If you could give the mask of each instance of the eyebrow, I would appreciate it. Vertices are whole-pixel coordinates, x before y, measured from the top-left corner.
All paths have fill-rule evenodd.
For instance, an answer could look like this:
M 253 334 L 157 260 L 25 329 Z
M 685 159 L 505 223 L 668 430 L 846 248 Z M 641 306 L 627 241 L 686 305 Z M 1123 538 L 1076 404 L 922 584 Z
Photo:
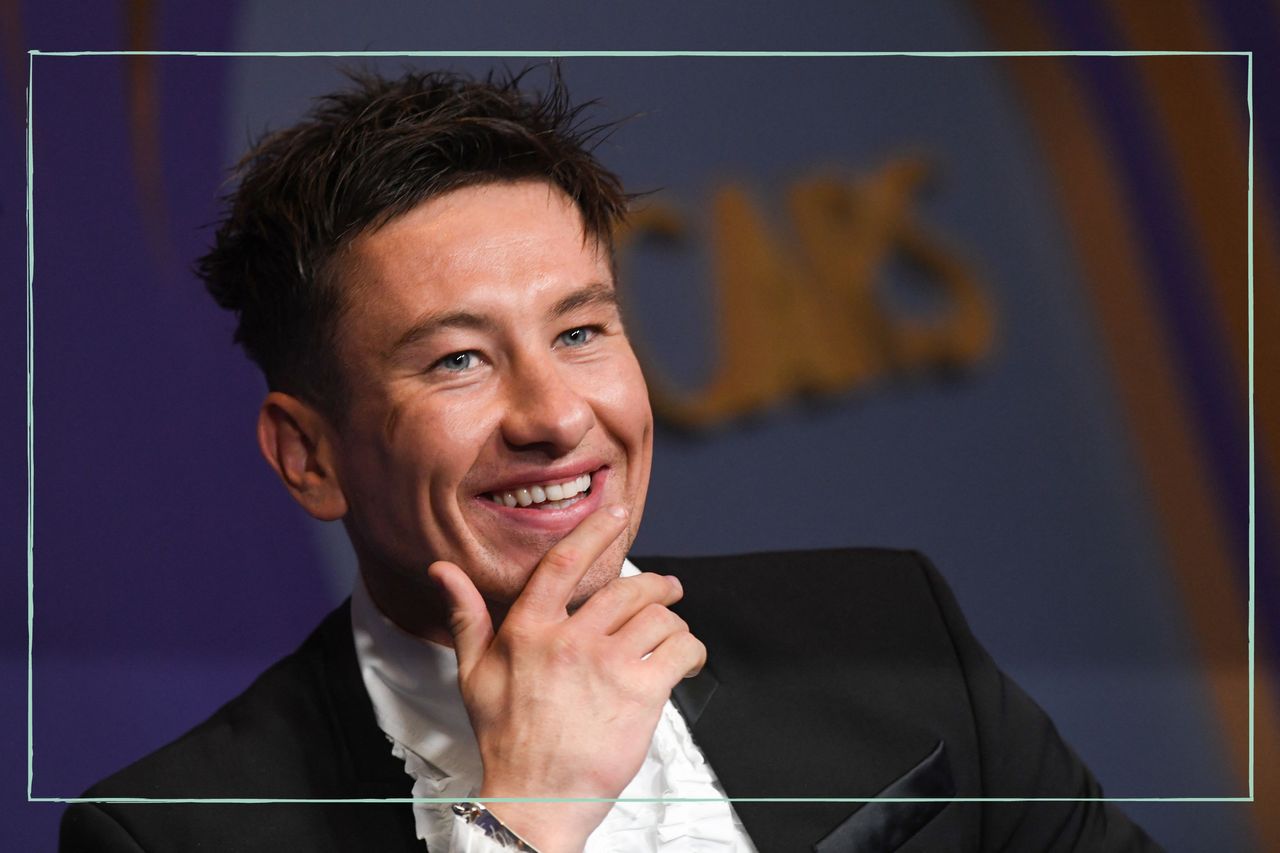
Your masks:
M 594 306 L 602 306 L 620 309 L 619 297 L 614 287 L 609 284 L 597 282 L 586 286 L 569 294 L 556 302 L 548 313 L 548 319 L 557 319 L 580 308 Z
M 401 350 L 429 337 L 441 330 L 452 328 L 470 329 L 491 332 L 496 329 L 496 324 L 488 317 L 465 311 L 432 312 L 421 318 L 405 331 L 386 352 L 387 358 L 392 358 Z
M 386 352 L 388 358 L 394 357 L 399 351 L 431 336 L 444 329 L 469 329 L 492 333 L 496 331 L 497 325 L 492 318 L 464 310 L 431 312 L 421 318 L 406 330 Z M 556 302 L 547 313 L 547 319 L 554 320 L 581 308 L 592 306 L 607 306 L 619 310 L 620 304 L 615 288 L 609 284 L 598 282 L 588 285 L 567 295 Z

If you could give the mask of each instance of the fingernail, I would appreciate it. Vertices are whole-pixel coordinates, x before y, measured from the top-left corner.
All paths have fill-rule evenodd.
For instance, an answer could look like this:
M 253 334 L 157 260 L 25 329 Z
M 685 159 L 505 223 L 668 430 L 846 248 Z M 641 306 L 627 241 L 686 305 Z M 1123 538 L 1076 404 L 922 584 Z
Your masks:
M 623 519 L 627 517 L 628 513 L 625 507 L 621 505 L 613 505 L 607 508 L 607 512 L 615 518 Z
M 672 575 L 665 575 L 665 576 L 677 591 L 682 593 L 683 589 L 682 584 L 676 576 Z

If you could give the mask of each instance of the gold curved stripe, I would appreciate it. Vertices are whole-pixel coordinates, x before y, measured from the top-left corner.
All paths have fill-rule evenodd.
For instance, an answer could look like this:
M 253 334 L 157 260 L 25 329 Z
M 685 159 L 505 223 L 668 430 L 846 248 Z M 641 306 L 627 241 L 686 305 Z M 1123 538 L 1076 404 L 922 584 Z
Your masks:
M 1220 336 L 1228 337 L 1236 380 L 1234 390 L 1241 412 L 1248 406 L 1247 208 L 1243 201 L 1247 184 L 1247 127 L 1244 116 L 1244 93 L 1237 90 L 1219 57 L 1196 57 L 1170 61 L 1146 60 L 1139 64 L 1140 79 L 1173 159 L 1182 210 L 1187 212 L 1212 287 Z M 1273 332 L 1280 328 L 1280 299 L 1273 286 L 1280 278 L 1277 255 L 1278 235 L 1270 176 L 1256 167 L 1254 188 L 1255 336 L 1254 366 L 1280 364 L 1280 342 Z M 1139 48 L 1174 45 L 1187 50 L 1216 50 L 1222 47 L 1202 9 L 1190 0 L 1170 0 L 1155 7 L 1109 0 L 1109 9 L 1130 45 Z M 1254 383 L 1256 474 L 1266 482 L 1272 495 L 1280 496 L 1280 374 L 1273 370 L 1257 369 Z M 1256 795 L 1261 802 L 1280 801 L 1280 733 L 1275 725 L 1258 725 L 1255 739 Z M 1277 672 L 1265 654 L 1272 646 L 1259 642 L 1256 713 L 1273 722 L 1280 709 L 1269 674 Z M 1265 849 L 1280 849 L 1280 820 L 1270 808 L 1264 817 Z M 1254 521 L 1263 536 L 1280 529 L 1280 509 L 1275 516 Z
M 173 251 L 168 239 L 168 218 L 163 181 L 156 57 L 145 55 L 130 55 L 125 57 L 126 91 L 133 165 L 144 233 L 153 258 L 162 270 L 174 265 Z M 154 32 L 155 10 L 153 0 L 125 0 L 126 42 L 130 51 L 144 51 L 154 48 Z
M 1240 412 L 1247 411 L 1248 369 L 1247 205 L 1247 131 L 1244 95 L 1230 80 L 1221 57 L 1148 58 L 1138 62 L 1139 78 L 1173 160 L 1180 207 L 1189 216 L 1198 253 L 1212 289 L 1218 338 L 1228 340 L 1236 379 L 1233 394 Z M 1255 341 L 1255 365 L 1280 365 L 1280 343 L 1273 331 L 1280 328 L 1280 300 L 1266 283 L 1280 281 L 1276 247 L 1280 242 L 1269 176 L 1260 170 L 1255 175 Z M 1156 7 L 1110 0 L 1110 7 L 1129 44 L 1141 47 L 1169 45 L 1196 51 L 1221 49 L 1203 15 L 1192 0 L 1169 0 Z M 1280 498 L 1280 372 L 1259 370 L 1255 377 L 1256 448 L 1259 474 L 1264 476 L 1272 494 Z M 1258 521 L 1261 530 L 1280 530 L 1280 506 L 1274 516 Z
M 1151 280 L 1137 247 L 1133 210 L 1119 190 L 1125 183 L 1102 140 L 1096 120 L 1067 61 L 1051 58 L 1014 58 L 1006 61 L 1044 150 L 1106 346 L 1106 352 L 1158 520 L 1204 670 L 1210 696 L 1222 726 L 1238 786 L 1231 794 L 1245 794 L 1249 762 L 1245 595 L 1237 587 L 1223 518 L 1212 498 L 1211 479 L 1190 432 L 1191 405 L 1172 370 L 1172 350 L 1151 293 Z M 1028 5 L 978 2 L 974 3 L 998 45 L 1017 50 L 1059 49 Z M 1280 823 L 1275 815 L 1254 809 L 1255 826 L 1268 849 L 1280 849 Z M 1259 740 L 1276 738 L 1276 717 L 1262 713 L 1255 722 Z M 1187 791 L 1186 795 L 1215 795 L 1220 792 Z M 1275 772 L 1258 767 L 1258 779 Z

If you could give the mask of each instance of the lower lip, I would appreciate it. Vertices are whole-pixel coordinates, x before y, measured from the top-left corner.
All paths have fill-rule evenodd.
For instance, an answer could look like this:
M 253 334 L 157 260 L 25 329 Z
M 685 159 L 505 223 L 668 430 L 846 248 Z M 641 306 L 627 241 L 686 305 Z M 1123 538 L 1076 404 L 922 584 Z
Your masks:
M 606 466 L 592 473 L 589 493 L 571 505 L 560 509 L 537 509 L 530 507 L 508 507 L 504 504 L 495 503 L 488 495 L 479 495 L 474 499 L 485 509 L 494 513 L 505 522 L 512 523 L 535 529 L 556 532 L 568 532 L 603 504 L 603 490 L 609 470 Z

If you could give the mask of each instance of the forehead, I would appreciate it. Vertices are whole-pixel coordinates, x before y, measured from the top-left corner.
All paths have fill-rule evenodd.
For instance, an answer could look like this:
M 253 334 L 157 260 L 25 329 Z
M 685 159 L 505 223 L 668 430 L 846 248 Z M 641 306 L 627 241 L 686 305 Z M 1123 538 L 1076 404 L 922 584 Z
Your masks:
M 348 253 L 348 278 L 355 285 L 348 294 L 348 309 L 357 314 L 401 314 L 406 323 L 418 312 L 466 307 L 521 308 L 566 288 L 599 282 L 612 284 L 607 253 L 597 241 L 585 237 L 580 211 L 561 190 L 545 182 L 495 183 L 461 189 L 428 201 L 353 242 Z

